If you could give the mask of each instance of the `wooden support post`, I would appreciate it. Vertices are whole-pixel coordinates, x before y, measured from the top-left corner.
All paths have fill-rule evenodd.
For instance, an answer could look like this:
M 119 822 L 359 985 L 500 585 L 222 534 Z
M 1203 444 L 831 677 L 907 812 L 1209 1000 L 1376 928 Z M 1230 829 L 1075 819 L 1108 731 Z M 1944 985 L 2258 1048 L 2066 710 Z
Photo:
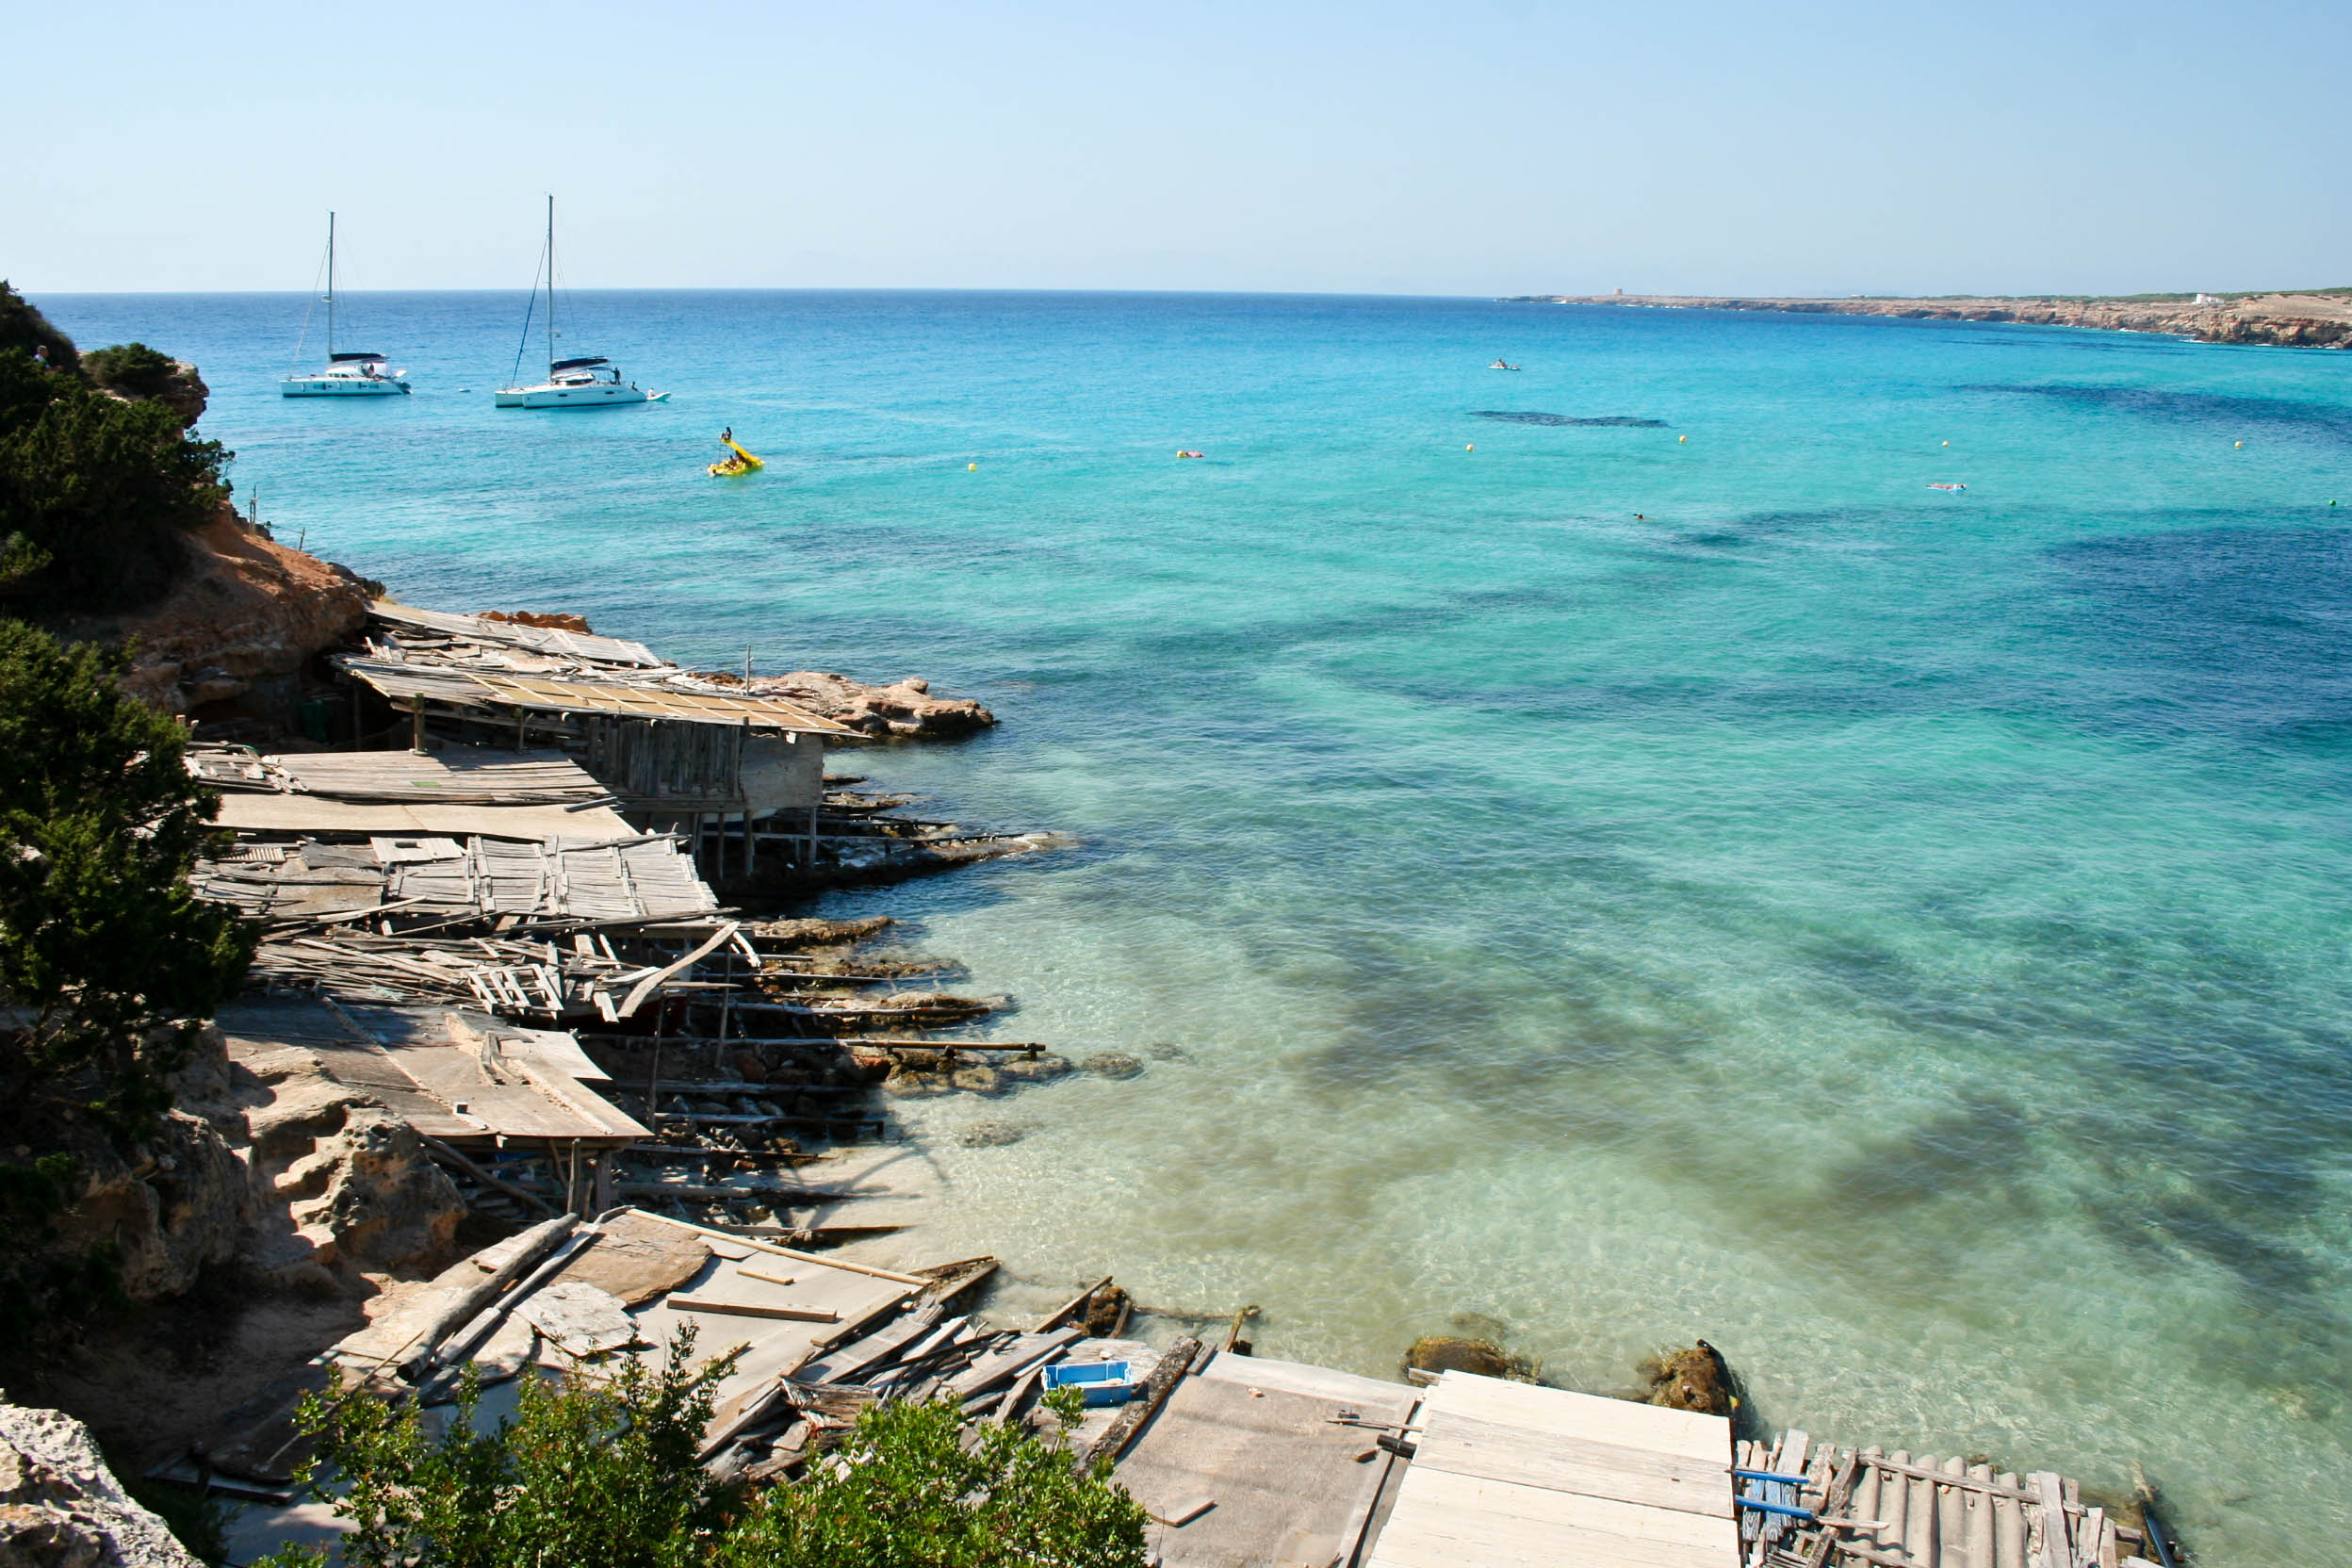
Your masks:
M 427 752 L 424 698 L 421 694 L 412 695 L 410 702 L 412 720 L 412 753 L 424 756 Z
M 747 804 L 743 816 L 745 846 L 744 873 L 747 878 L 756 874 L 756 839 L 754 831 L 752 811 Z
M 527 749 L 527 710 L 518 707 L 516 710 L 516 724 L 514 747 L 517 753 Z
M 599 1150 L 593 1159 L 592 1205 L 592 1217 L 604 1214 L 615 1205 L 616 1198 L 612 1155 L 610 1150 Z

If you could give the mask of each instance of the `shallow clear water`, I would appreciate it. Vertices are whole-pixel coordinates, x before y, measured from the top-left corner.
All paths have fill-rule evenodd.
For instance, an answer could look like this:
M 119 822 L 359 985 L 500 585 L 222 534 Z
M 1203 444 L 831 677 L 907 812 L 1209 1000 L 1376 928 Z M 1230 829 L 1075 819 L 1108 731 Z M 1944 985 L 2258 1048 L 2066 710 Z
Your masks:
M 1379 1372 L 1413 1335 L 1477 1313 L 1572 1385 L 1621 1387 L 1640 1352 L 1704 1333 L 1750 1379 L 1763 1414 L 1842 1442 L 1988 1454 L 2120 1491 L 2144 1462 L 2211 1563 L 2352 1560 L 2352 1018 L 2345 900 L 2352 878 L 2352 357 L 2038 330 L 1394 300 L 719 293 L 586 295 L 569 351 L 610 352 L 671 404 L 569 416 L 492 410 L 520 325 L 520 296 L 359 296 L 351 314 L 418 382 L 414 399 L 334 405 L 275 397 L 302 306 L 283 297 L 59 297 L 41 302 L 87 346 L 137 336 L 199 360 L 215 390 L 206 422 L 281 532 L 439 607 L 564 609 L 691 660 L 928 678 L 997 709 L 1003 727 L 966 746 L 874 753 L 851 764 L 975 820 L 1074 832 L 1078 852 L 831 902 L 919 917 L 913 939 L 1021 1002 L 1004 1031 L 1083 1053 L 1175 1046 L 1142 1076 L 901 1108 L 941 1141 L 968 1242 L 1050 1283 L 1115 1267 L 1148 1304 L 1209 1312 L 1265 1302 L 1265 1351 Z M 722 423 L 771 464 L 755 481 L 705 480 Z M 944 1135 L 984 1115 L 1034 1129 L 1012 1147 L 965 1151 Z M 1663 421 L 1663 428 L 1497 421 L 1478 410 Z

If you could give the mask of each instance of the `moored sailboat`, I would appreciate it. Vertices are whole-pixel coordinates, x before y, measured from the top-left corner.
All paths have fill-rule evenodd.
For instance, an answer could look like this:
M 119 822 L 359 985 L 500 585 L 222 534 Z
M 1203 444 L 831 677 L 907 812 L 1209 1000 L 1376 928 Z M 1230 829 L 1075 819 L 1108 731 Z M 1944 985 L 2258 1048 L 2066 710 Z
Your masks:
M 371 351 L 338 351 L 335 347 L 336 299 L 335 286 L 335 215 L 331 210 L 326 259 L 327 365 L 322 370 L 291 373 L 281 381 L 282 397 L 406 395 L 412 391 L 403 371 L 390 368 L 384 354 Z
M 546 380 L 526 385 L 520 379 L 521 351 L 519 347 L 512 384 L 494 392 L 495 406 L 534 408 L 585 408 L 664 400 L 667 393 L 646 393 L 631 382 L 625 382 L 617 366 L 604 356 L 556 357 L 556 300 L 552 194 L 547 199 L 547 225 L 544 258 L 547 287 L 546 324 L 548 368 Z M 528 342 L 529 316 L 527 312 L 524 339 Z M 538 299 L 534 283 L 533 304 Z

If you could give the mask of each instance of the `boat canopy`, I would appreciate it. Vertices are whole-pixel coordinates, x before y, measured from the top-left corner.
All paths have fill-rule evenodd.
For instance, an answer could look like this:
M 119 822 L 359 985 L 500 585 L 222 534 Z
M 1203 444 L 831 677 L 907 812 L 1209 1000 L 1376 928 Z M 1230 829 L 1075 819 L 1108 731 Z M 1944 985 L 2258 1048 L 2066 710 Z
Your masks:
M 382 361 L 386 356 L 375 351 L 340 351 L 330 354 L 331 363 L 345 363 L 373 361 Z
M 602 356 L 589 356 L 564 359 L 551 362 L 549 368 L 551 372 L 576 368 L 584 368 L 608 364 L 609 360 Z

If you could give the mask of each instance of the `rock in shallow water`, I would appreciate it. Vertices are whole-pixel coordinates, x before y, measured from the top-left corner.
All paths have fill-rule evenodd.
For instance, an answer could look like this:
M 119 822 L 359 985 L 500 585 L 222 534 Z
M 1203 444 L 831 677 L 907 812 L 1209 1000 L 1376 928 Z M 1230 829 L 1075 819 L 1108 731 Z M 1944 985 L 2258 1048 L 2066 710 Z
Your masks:
M 973 1122 L 963 1129 L 957 1135 L 958 1144 L 972 1148 L 1003 1147 L 1018 1142 L 1032 1130 L 1024 1124 L 1004 1119 L 990 1119 Z
M 1053 1054 L 1042 1054 L 1034 1057 L 1012 1057 L 996 1068 L 999 1075 L 1012 1085 L 1041 1083 L 1063 1077 L 1074 1070 L 1073 1065 L 1068 1058 Z
M 1690 1348 L 1668 1352 L 1643 1360 L 1639 1368 L 1649 1387 L 1645 1402 L 1667 1408 L 1727 1416 L 1733 1413 L 1737 1401 L 1730 1371 L 1720 1352 L 1703 1339 Z
M 1144 1071 L 1144 1063 L 1135 1056 L 1115 1053 L 1100 1053 L 1086 1057 L 1078 1064 L 1081 1070 L 1100 1076 L 1117 1079 L 1131 1078 Z
M 1433 1372 L 1459 1371 L 1501 1379 L 1524 1372 L 1524 1364 L 1508 1354 L 1501 1347 L 1489 1340 L 1433 1335 L 1417 1338 L 1405 1353 L 1405 1365 L 1408 1369 Z

